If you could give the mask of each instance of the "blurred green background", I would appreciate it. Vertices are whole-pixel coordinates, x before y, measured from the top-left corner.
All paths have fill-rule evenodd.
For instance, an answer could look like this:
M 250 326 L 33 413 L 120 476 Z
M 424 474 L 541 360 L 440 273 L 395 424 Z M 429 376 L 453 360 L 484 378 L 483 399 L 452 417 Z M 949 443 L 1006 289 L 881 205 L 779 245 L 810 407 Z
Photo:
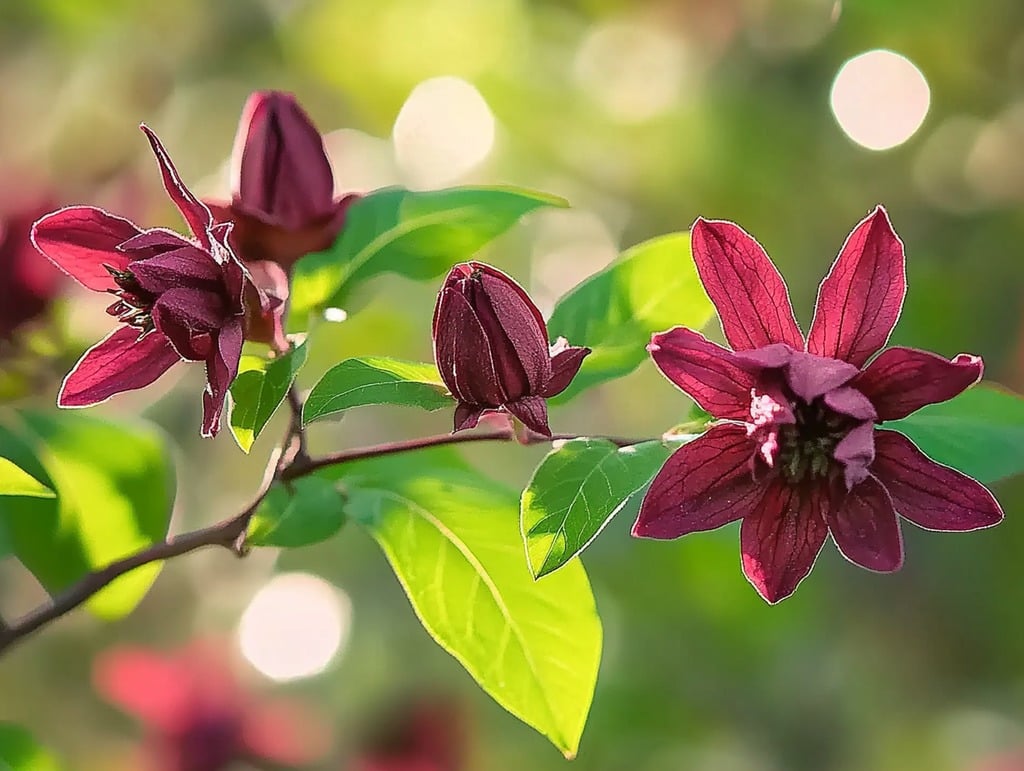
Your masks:
M 985 357 L 988 379 L 1024 390 L 1024 5 L 1018 0 L 661 0 L 282 0 L 206 2 L 199 0 L 0 0 L 0 188 L 8 198 L 37 183 L 61 203 L 98 203 L 147 225 L 177 226 L 137 123 L 144 120 L 160 133 L 186 180 L 205 196 L 227 195 L 227 163 L 241 106 L 252 89 L 293 90 L 327 137 L 339 190 L 364 191 L 391 184 L 427 188 L 474 182 L 520 184 L 566 196 L 574 209 L 536 213 L 487 251 L 487 258 L 525 282 L 546 312 L 558 296 L 638 240 L 687 227 L 697 215 L 735 220 L 761 240 L 788 280 L 800 321 L 809 323 L 815 289 L 854 223 L 881 202 L 907 245 L 910 294 L 893 341 L 951 355 L 965 350 Z M 966 535 L 927 533 L 905 526 L 907 565 L 896 575 L 876 576 L 847 564 L 830 544 L 795 597 L 767 607 L 740 574 L 736 526 L 666 544 L 629 539 L 633 511 L 623 511 L 585 555 L 605 627 L 605 651 L 594 705 L 575 768 L 581 771 L 882 771 L 974 769 L 1024 744 L 1024 478 L 995 486 L 1008 518 L 999 528 Z M 224 637 L 236 650 L 240 677 L 254 688 L 305 700 L 332 727 L 339 749 L 353 746 L 381 709 L 410 693 L 441 692 L 465 700 L 471 726 L 472 770 L 557 769 L 567 765 L 546 741 L 493 704 L 419 626 L 377 546 L 353 525 L 325 544 L 286 553 L 263 549 L 241 562 L 220 551 L 190 555 L 170 564 L 134 615 L 110 625 L 79 611 L 0 659 L 0 717 L 25 724 L 75 771 L 130 769 L 139 726 L 99 700 L 89 680 L 93 657 L 115 641 L 170 649 L 197 637 Z M 198 439 L 200 374 L 194 371 L 96 409 L 102 415 L 145 414 L 177 444 L 179 497 L 172 529 L 196 527 L 232 513 L 251 496 L 279 430 L 269 429 L 246 459 L 225 432 L 215 443 Z M 323 327 L 300 383 L 308 387 L 326 366 L 352 354 L 430 359 L 428 320 L 437 287 L 384 277 L 356 298 L 347 321 Z M 687 414 L 688 401 L 648 365 L 552 413 L 556 431 L 656 436 Z M 32 401 L 52 405 L 62 371 L 109 328 L 101 300 L 72 294 L 40 341 Z M 258 637 L 292 630 L 296 644 L 341 629 L 340 649 L 322 674 L 279 683 L 246 661 L 239 623 L 248 609 Z M 312 430 L 313 449 L 321 451 L 449 430 L 450 415 L 379 408 Z M 288 619 L 249 607 L 274 572 L 310 572 L 335 587 L 325 607 L 291 598 Z M 544 448 L 474 448 L 472 461 L 512 485 L 523 486 Z M 0 561 L 0 608 L 10 617 L 41 601 L 43 591 L 15 563 Z M 900 54 L 869 57 L 836 78 L 846 61 L 877 48 Z

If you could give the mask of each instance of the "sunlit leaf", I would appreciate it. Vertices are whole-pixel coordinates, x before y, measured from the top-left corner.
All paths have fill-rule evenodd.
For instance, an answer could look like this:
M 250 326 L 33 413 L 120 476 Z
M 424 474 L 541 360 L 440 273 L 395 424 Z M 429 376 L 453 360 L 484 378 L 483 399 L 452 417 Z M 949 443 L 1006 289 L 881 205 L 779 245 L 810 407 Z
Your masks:
M 643 490 L 671 453 L 671 449 L 660 441 L 652 441 L 621 448 L 606 440 L 582 438 L 570 441 L 549 453 L 537 468 L 521 498 L 521 527 L 531 571 L 538 579 L 561 567 L 587 547 L 616 513 L 620 511 L 634 495 Z
M 252 446 L 283 400 L 307 358 L 307 351 L 304 341 L 295 346 L 286 354 L 272 360 L 266 360 L 251 356 L 244 357 L 239 374 L 230 387 L 232 405 L 230 417 L 230 427 L 237 444 L 247 454 Z
M 451 406 L 452 401 L 434 365 L 409 362 L 379 357 L 348 359 L 330 369 L 308 394 L 303 411 L 303 422 L 307 423 L 358 406 L 385 404 L 412 406 L 430 410 Z
M 49 591 L 56 592 L 97 569 L 165 538 L 175 493 L 174 469 L 161 433 L 146 425 L 113 423 L 78 412 L 48 413 L 18 410 L 11 425 L 0 427 L 0 452 L 56 493 L 55 499 L 0 496 L 0 517 L 12 551 Z M 88 607 L 102 617 L 113 618 L 129 612 L 145 595 L 161 567 L 153 563 L 124 575 L 89 600 Z
M 700 329 L 711 317 L 714 310 L 700 283 L 690 252 L 688 233 L 674 233 L 643 242 L 624 252 L 615 262 L 577 286 L 558 302 L 548 322 L 551 339 L 562 336 L 574 345 L 588 346 L 593 349 L 569 388 L 554 400 L 563 402 L 590 386 L 629 373 L 647 358 L 646 348 L 652 334 L 679 325 Z
M 1024 397 L 998 388 L 982 384 L 974 387 L 950 401 L 925 407 L 904 419 L 885 424 L 884 428 L 893 428 L 907 435 L 928 456 L 939 462 L 957 469 L 983 482 L 990 482 L 1024 472 Z
M 382 189 L 366 195 L 353 204 L 347 212 L 345 226 L 332 249 L 306 256 L 295 265 L 290 298 L 291 316 L 297 326 L 302 327 L 309 312 L 329 306 L 342 306 L 346 296 L 356 285 L 384 272 L 392 272 L 415 279 L 423 280 L 439 276 L 453 264 L 469 258 L 487 243 L 506 231 L 524 215 L 540 207 L 568 205 L 564 200 L 543 193 L 509 187 L 465 187 L 434 191 L 415 192 L 397 188 Z
M 33 737 L 22 727 L 9 723 L 0 723 L 0 771 L 58 771 L 61 767 L 54 756 L 48 751 L 38 745 Z
M 517 524 L 517 495 L 440 454 L 425 468 L 423 458 L 362 462 L 345 469 L 348 514 L 367 527 L 383 549 L 424 627 L 442 647 L 452 654 L 499 704 L 542 733 L 569 757 L 576 753 L 594 691 L 600 657 L 602 632 L 589 584 L 581 563 L 575 562 L 543 581 L 535 583 L 523 559 Z
M 0 457 L 0 495 L 45 498 L 55 498 L 54 492 L 8 459 Z
M 255 546 L 300 547 L 325 540 L 339 531 L 345 518 L 342 498 L 331 480 L 314 476 L 297 479 L 289 485 L 277 484 L 273 486 L 250 522 L 246 543 Z

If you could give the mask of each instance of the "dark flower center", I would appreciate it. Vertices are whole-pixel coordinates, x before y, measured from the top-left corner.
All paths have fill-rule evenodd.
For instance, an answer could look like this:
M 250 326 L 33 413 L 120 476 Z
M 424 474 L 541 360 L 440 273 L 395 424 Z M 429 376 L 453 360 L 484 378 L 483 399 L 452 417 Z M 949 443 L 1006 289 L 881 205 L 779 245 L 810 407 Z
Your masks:
M 106 290 L 120 298 L 107 308 L 106 312 L 123 323 L 141 330 L 141 334 L 146 334 L 154 328 L 151 312 L 156 296 L 142 288 L 133 274 L 130 270 L 119 270 L 107 265 L 103 266 L 110 274 L 118 288 Z
M 838 465 L 833 456 L 836 446 L 857 423 L 854 419 L 836 412 L 825 405 L 820 397 L 809 403 L 796 399 L 791 400 L 791 408 L 796 422 L 779 426 L 777 466 L 787 481 L 796 484 L 806 479 L 825 478 Z

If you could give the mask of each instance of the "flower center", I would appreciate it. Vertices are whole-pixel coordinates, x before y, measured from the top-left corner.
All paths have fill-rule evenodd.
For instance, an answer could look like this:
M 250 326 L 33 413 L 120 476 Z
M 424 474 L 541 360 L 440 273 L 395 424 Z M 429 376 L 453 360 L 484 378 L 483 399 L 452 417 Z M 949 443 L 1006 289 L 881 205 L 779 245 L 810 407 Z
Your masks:
M 838 465 L 833 456 L 836 447 L 857 421 L 828 408 L 819 397 L 808 404 L 795 398 L 791 404 L 796 423 L 779 426 L 777 464 L 783 476 L 791 483 L 798 483 L 808 478 L 820 478 L 828 476 L 831 470 Z
M 120 322 L 140 329 L 142 334 L 146 334 L 154 328 L 151 312 L 156 296 L 141 287 L 133 273 L 129 270 L 118 270 L 108 265 L 103 266 L 110 274 L 118 288 L 106 290 L 120 298 L 106 309 L 107 313 L 117 318 Z

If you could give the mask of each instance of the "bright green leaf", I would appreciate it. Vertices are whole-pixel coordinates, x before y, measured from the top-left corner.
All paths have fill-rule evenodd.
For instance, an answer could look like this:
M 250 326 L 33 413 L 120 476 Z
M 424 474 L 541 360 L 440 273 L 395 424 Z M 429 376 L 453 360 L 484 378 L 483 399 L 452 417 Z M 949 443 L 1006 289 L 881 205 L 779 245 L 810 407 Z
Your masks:
M 385 404 L 420 407 L 429 411 L 452 405 L 452 401 L 434 365 L 409 362 L 379 357 L 347 359 L 327 372 L 308 395 L 303 411 L 303 422 L 307 423 L 358 406 Z
M 671 449 L 658 440 L 620 448 L 605 439 L 582 438 L 567 442 L 547 455 L 536 470 L 521 498 L 521 527 L 531 571 L 537 579 L 557 570 L 586 548 L 612 518 L 639 492 L 646 486 L 670 455 Z
M 0 427 L 0 452 L 57 493 L 57 498 L 0 497 L 0 518 L 12 551 L 49 591 L 57 592 L 87 574 L 165 538 L 175 493 L 174 469 L 161 434 L 147 425 L 113 423 L 78 412 L 53 413 L 17 411 L 18 424 Z M 103 618 L 115 618 L 130 612 L 146 593 L 161 568 L 153 563 L 124 575 L 89 600 L 88 607 Z
M 24 729 L 19 726 L 9 723 L 0 723 L 0 771 L 57 771 L 61 768 L 56 759 L 50 752 L 39 746 L 30 734 Z
M 934 460 L 957 469 L 983 482 L 992 482 L 1024 471 L 1024 397 L 987 385 L 977 385 L 949 402 L 926 406 L 904 419 L 883 425 L 903 433 L 916 443 L 921 450 Z
M 343 501 L 333 481 L 321 477 L 311 476 L 295 480 L 288 486 L 279 483 L 273 486 L 253 517 L 249 526 L 246 543 L 255 546 L 299 547 L 323 541 L 337 533 L 345 520 Z
M 349 495 L 347 512 L 367 527 L 383 549 L 422 624 L 441 646 L 454 656 L 498 703 L 546 736 L 569 757 L 576 753 L 594 692 L 600 657 L 602 632 L 589 583 L 581 563 L 577 561 L 542 582 L 535 582 L 523 560 L 517 525 L 516 494 L 438 454 L 429 468 L 421 452 L 418 466 L 374 461 L 347 466 L 344 478 Z
M 8 459 L 0 457 L 0 495 L 45 498 L 55 498 L 54 492 Z
M 355 202 L 347 212 L 345 226 L 336 242 L 329 250 L 308 255 L 295 264 L 290 297 L 291 315 L 301 327 L 308 313 L 331 305 L 339 306 L 354 286 L 387 271 L 422 280 L 438 276 L 455 263 L 469 258 L 487 243 L 506 231 L 525 214 L 543 206 L 567 206 L 564 200 L 543 193 L 509 187 L 465 187 L 434 191 L 415 192 L 397 188 L 387 188 L 370 193 Z
M 557 303 L 548 323 L 551 339 L 562 336 L 574 345 L 588 346 L 593 350 L 568 389 L 556 398 L 555 402 L 567 400 L 588 387 L 629 373 L 647 358 L 646 348 L 652 334 L 679 325 L 700 329 L 711 317 L 714 310 L 700 283 L 690 252 L 688 233 L 674 233 L 647 241 L 630 248 L 608 267 L 581 283 Z
M 237 443 L 244 452 L 248 453 L 254 442 L 284 399 L 307 358 L 307 350 L 304 342 L 297 345 L 284 355 L 272 360 L 261 360 L 254 357 L 245 357 L 240 373 L 230 387 L 232 403 L 230 419 L 230 428 Z

